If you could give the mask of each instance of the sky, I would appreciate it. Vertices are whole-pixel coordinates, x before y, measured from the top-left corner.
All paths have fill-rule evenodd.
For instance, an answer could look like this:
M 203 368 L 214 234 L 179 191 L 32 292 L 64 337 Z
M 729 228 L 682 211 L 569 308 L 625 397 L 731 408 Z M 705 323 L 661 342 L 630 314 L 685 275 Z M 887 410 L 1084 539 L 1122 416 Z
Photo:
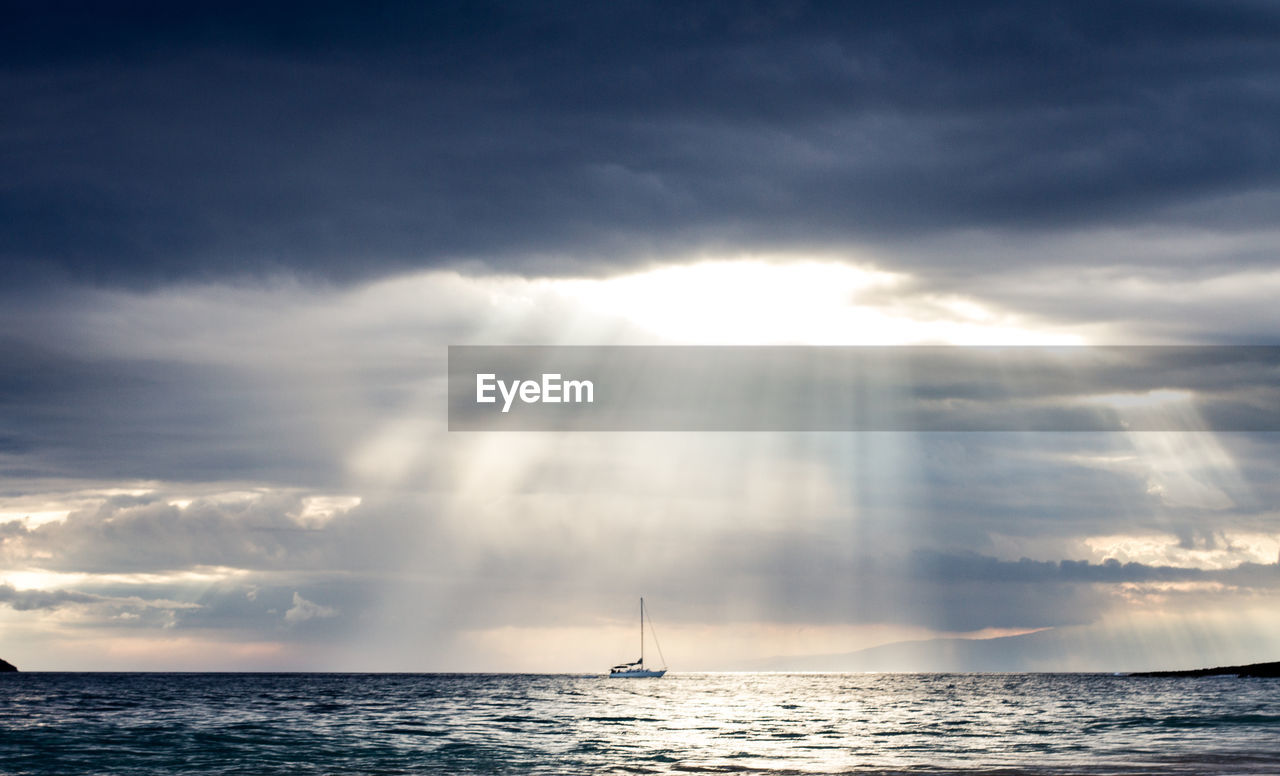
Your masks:
M 860 664 L 862 651 L 906 641 L 1016 637 L 1009 670 L 1126 670 L 1280 659 L 1280 441 L 1275 433 L 1199 431 L 1194 394 L 1165 402 L 1169 431 L 1097 433 L 465 433 L 446 430 L 448 345 L 1277 345 L 1280 328 L 1280 9 L 1266 2 L 648 3 L 119 3 L 54 2 L 12 2 L 0 35 L 0 658 L 30 670 L 602 671 L 635 652 L 636 599 L 644 594 L 673 671 Z M 900 668 L 963 668 L 928 656 Z

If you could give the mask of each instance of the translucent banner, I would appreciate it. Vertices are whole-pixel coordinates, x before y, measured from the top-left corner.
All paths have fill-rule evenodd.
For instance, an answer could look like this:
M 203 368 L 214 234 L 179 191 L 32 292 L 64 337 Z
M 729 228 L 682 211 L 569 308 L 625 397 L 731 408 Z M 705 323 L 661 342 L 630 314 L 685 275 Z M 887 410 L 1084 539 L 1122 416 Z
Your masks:
M 450 431 L 1280 431 L 1280 346 L 1009 347 L 696 347 L 454 346 L 449 348 L 448 417 Z

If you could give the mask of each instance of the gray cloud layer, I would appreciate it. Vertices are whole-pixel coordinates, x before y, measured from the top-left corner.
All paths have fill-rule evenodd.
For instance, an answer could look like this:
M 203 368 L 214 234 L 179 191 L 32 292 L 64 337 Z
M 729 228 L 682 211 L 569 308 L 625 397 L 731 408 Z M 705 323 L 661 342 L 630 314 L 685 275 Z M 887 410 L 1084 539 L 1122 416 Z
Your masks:
M 19 590 L 8 584 L 0 584 L 0 602 L 6 603 L 17 611 L 38 610 L 51 610 L 67 604 L 83 604 L 98 603 L 103 600 L 101 596 L 66 590 L 47 591 L 36 589 Z
M 1194 604 L 1227 594 L 1233 600 L 1280 591 L 1280 565 L 1243 562 L 1219 570 L 1130 562 L 1004 560 L 971 551 L 915 549 L 909 534 L 921 523 L 901 514 L 871 544 L 830 529 L 819 532 L 794 530 L 806 520 L 793 518 L 790 533 L 779 534 L 776 527 L 744 525 L 730 534 L 711 526 L 687 533 L 679 544 L 648 538 L 653 556 L 638 560 L 628 548 L 644 540 L 645 528 L 617 523 L 608 529 L 618 542 L 601 546 L 587 539 L 544 531 L 555 517 L 524 510 L 518 522 L 533 522 L 534 528 L 488 536 L 452 532 L 467 516 L 439 514 L 407 502 L 340 511 L 320 526 L 301 518 L 298 499 L 269 495 L 219 503 L 198 501 L 182 508 L 151 499 L 123 499 L 31 529 L 18 521 L 0 525 L 0 557 L 4 567 L 98 574 L 169 573 L 168 581 L 85 581 L 74 591 L 0 588 L 0 600 L 21 611 L 83 605 L 117 619 L 121 611 L 144 615 L 123 622 L 130 627 L 219 628 L 270 636 L 284 629 L 329 638 L 350 637 L 361 613 L 390 590 L 413 601 L 417 615 L 438 618 L 443 630 L 566 621 L 610 609 L 640 585 L 666 602 L 667 621 L 701 623 L 760 617 L 772 622 L 808 624 L 892 623 L 952 631 L 1090 624 L 1111 609 L 1128 585 L 1144 589 L 1169 583 L 1187 588 L 1164 593 Z M 184 579 L 182 573 L 211 571 L 234 569 L 234 577 Z
M 110 573 L 183 571 L 203 567 L 223 567 L 253 571 L 368 571 L 383 568 L 395 554 L 394 536 L 413 535 L 412 527 L 421 524 L 421 515 L 353 512 L 344 511 L 321 529 L 300 518 L 304 508 L 299 496 L 280 493 L 219 503 L 200 499 L 183 508 L 154 498 L 113 498 L 91 511 L 72 512 L 67 519 L 29 528 L 17 521 L 0 525 L 0 550 L 11 568 L 33 563 L 49 570 Z
M 63 277 L 131 283 L 287 270 L 340 279 L 465 260 L 530 269 L 586 268 L 702 248 L 819 245 L 902 238 L 957 228 L 1013 230 L 1176 221 L 1232 229 L 1270 223 L 1272 197 L 1280 168 L 1280 12 L 1257 3 L 986 2 L 982 3 L 697 5 L 583 4 L 541 9 L 503 5 L 393 4 L 376 14 L 358 6 L 136 6 L 133 14 L 63 3 L 28 4 L 0 32 L 6 154 L 0 170 L 0 260 L 11 277 Z

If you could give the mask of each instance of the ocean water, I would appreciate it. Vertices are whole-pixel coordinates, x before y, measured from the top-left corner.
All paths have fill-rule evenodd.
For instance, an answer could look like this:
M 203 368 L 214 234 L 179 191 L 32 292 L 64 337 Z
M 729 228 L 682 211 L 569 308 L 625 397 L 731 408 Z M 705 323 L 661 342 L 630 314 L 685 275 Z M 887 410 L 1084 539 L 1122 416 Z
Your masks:
M 531 675 L 23 673 L 0 676 L 0 774 L 560 774 L 731 773 L 735 774 L 934 773 L 1008 774 L 1280 773 L 1280 680 L 1227 678 L 1161 679 L 1079 674 L 672 674 L 657 680 L 612 680 L 601 676 Z

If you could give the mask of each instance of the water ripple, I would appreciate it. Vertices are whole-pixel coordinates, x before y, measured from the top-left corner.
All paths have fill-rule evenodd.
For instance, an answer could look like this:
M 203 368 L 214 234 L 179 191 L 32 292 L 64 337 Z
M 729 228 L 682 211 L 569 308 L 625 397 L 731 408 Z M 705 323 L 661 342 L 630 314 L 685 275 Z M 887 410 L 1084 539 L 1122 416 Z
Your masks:
M 1280 716 L 1280 680 L 1167 680 L 1097 675 L 888 675 L 669 674 L 665 679 L 624 681 L 592 676 L 250 674 L 33 674 L 0 676 L 0 776 L 42 776 L 66 773 L 259 775 L 294 774 L 710 773 L 739 774 L 1047 774 L 1208 774 L 1280 772 L 1280 754 L 1271 754 Z

